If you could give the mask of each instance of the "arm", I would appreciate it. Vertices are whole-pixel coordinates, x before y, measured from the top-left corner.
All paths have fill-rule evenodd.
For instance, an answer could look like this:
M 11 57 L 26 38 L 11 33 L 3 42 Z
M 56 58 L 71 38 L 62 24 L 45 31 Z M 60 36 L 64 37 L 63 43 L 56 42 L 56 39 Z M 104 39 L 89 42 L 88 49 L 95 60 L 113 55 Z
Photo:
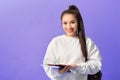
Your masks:
M 53 66 L 49 66 L 46 64 L 56 64 L 56 59 L 54 58 L 56 58 L 55 54 L 56 52 L 56 48 L 54 40 L 53 42 L 52 40 L 48 46 L 45 56 L 43 62 L 44 67 L 43 67 L 45 71 L 49 78 L 54 79 L 62 77 L 60 76 L 62 75 L 58 73 L 59 68 L 57 68 Z
M 97 47 L 94 43 L 90 38 L 87 38 L 86 42 L 87 46 L 88 54 L 88 56 L 87 60 L 88 58 L 87 62 L 81 62 L 78 66 L 77 64 L 78 67 L 74 70 L 78 70 L 81 74 L 94 74 L 101 70 L 102 63 L 101 58 L 100 52 L 99 51 Z

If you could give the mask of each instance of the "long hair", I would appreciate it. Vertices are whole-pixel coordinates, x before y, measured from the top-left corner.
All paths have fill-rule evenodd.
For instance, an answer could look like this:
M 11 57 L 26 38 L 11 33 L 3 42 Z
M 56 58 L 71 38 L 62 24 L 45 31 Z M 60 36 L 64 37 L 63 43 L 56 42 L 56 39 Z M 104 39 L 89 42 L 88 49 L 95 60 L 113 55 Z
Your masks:
M 74 5 L 70 5 L 68 9 L 62 12 L 61 17 L 61 21 L 62 19 L 64 14 L 70 14 L 74 15 L 77 20 L 78 25 L 77 30 L 76 36 L 77 35 L 78 36 L 80 45 L 81 45 L 81 49 L 84 57 L 85 57 L 85 61 L 87 61 L 87 51 L 86 40 L 85 33 L 83 20 L 78 8 Z

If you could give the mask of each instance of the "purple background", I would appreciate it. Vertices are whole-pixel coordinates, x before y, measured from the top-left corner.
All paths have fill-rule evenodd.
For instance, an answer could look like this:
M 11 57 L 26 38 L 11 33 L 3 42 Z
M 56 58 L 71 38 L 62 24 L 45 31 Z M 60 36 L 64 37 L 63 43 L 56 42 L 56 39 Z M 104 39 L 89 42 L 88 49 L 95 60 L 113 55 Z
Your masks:
M 118 0 L 0 0 L 0 80 L 49 80 L 49 79 L 46 75 L 43 69 L 40 65 L 42 64 L 43 59 L 48 44 L 52 38 L 58 35 L 64 34 L 63 29 L 62 31 L 60 16 L 62 11 L 66 9 L 67 9 L 70 4 L 74 4 L 79 7 L 80 10 L 83 17 L 84 22 L 87 36 L 91 37 L 100 49 L 103 60 L 103 65 L 102 69 L 103 75 L 103 80 L 119 80 L 120 71 L 119 66 L 120 68 L 119 60 L 120 56 L 120 52 L 119 48 L 120 44 L 120 39 L 119 35 L 120 33 L 119 29 L 120 25 L 120 8 L 119 10 L 120 4 L 119 6 L 120 1 Z

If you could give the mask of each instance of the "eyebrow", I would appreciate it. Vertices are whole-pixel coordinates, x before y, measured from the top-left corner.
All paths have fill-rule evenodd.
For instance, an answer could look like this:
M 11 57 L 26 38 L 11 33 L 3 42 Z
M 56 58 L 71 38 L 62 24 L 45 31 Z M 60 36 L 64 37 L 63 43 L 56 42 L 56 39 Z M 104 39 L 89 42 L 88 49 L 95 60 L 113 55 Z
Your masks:
M 76 20 L 70 20 L 73 21 L 78 21 Z
M 68 22 L 76 21 L 78 20 L 72 20 Z M 64 21 L 62 22 L 66 22 L 68 21 Z

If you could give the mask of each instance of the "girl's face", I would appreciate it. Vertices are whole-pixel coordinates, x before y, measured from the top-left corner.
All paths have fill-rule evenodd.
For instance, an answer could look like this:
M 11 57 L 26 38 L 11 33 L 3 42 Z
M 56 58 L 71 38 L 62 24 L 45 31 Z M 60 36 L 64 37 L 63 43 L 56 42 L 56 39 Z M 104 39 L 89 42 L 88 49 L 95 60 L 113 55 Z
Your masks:
M 66 36 L 70 36 L 71 37 L 76 36 L 77 28 L 78 25 L 77 20 L 73 14 L 64 14 L 62 18 L 62 24 L 63 28 L 66 33 Z

